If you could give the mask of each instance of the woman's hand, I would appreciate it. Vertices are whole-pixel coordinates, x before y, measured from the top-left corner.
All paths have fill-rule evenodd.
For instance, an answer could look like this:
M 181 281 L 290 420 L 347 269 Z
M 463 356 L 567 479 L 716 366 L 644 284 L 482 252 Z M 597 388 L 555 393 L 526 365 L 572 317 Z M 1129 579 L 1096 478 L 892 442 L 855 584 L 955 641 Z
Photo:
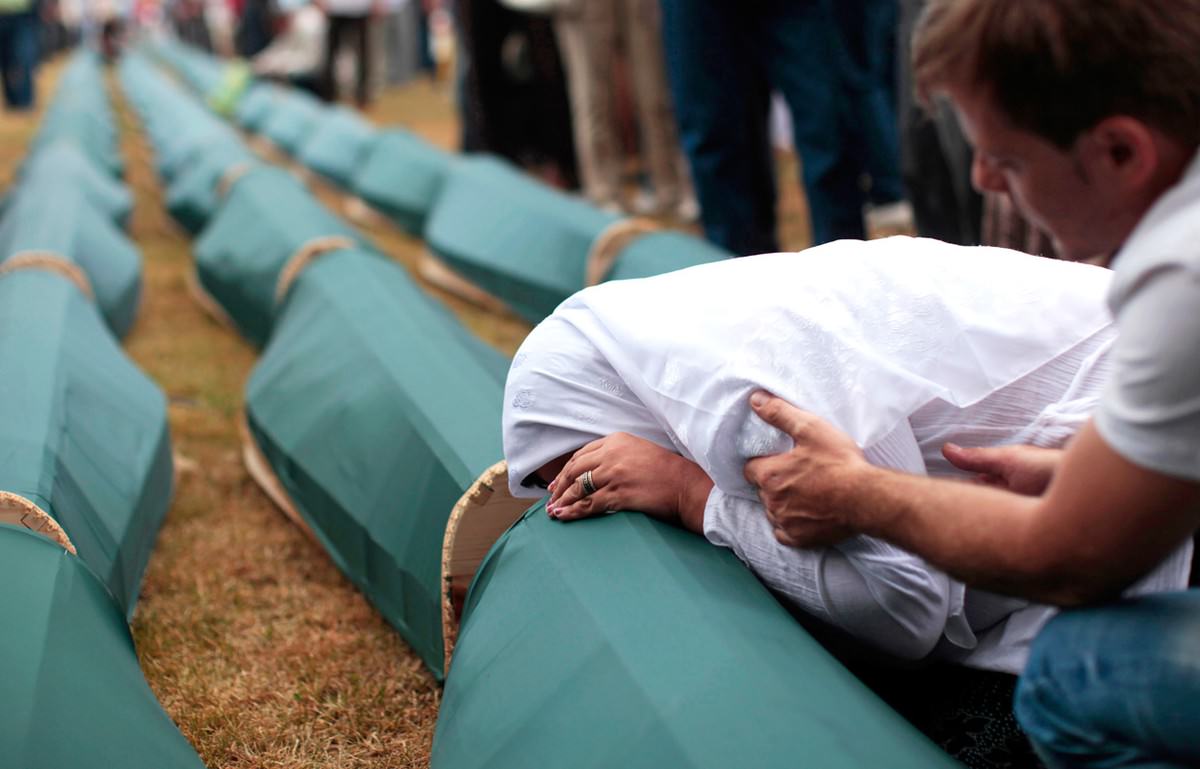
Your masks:
M 551 496 L 547 506 L 548 515 L 558 520 L 569 521 L 602 513 L 623 510 L 642 512 L 662 519 L 679 522 L 693 531 L 702 531 L 704 510 L 713 483 L 698 465 L 652 442 L 624 433 L 617 433 L 589 443 L 577 451 L 550 485 Z M 595 490 L 590 494 L 584 494 L 582 475 L 588 471 Z

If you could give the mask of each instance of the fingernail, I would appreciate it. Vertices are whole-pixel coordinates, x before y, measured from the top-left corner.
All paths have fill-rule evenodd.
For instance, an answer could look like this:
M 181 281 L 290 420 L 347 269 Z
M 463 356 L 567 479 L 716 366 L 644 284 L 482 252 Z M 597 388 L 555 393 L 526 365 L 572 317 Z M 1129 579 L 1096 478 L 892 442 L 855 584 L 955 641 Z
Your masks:
M 552 492 L 554 491 L 556 487 L 557 481 L 555 480 L 556 481 L 551 481 L 549 485 L 548 484 L 548 489 L 551 493 Z
M 765 405 L 768 397 L 766 392 L 762 390 L 757 390 L 751 395 L 750 402 L 752 407 L 759 408 Z

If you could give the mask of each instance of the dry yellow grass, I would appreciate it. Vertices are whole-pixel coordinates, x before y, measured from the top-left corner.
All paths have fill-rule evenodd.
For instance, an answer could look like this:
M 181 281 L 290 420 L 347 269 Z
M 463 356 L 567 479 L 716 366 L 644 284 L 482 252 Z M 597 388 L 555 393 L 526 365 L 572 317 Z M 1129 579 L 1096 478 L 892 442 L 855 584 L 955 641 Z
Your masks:
M 188 296 L 185 277 L 192 268 L 188 243 L 162 208 L 162 193 L 147 161 L 152 157 L 128 109 L 121 109 L 123 149 L 129 161 L 128 182 L 135 192 L 136 205 L 130 231 L 145 256 L 145 294 L 138 324 L 126 342 L 130 356 L 168 392 L 174 446 L 183 466 L 173 505 L 150 564 L 134 624 L 140 659 L 156 694 L 211 767 L 419 767 L 427 765 L 440 690 L 407 646 L 338 572 L 321 549 L 286 521 L 248 477 L 241 463 L 236 419 L 256 352 L 228 330 L 213 323 Z

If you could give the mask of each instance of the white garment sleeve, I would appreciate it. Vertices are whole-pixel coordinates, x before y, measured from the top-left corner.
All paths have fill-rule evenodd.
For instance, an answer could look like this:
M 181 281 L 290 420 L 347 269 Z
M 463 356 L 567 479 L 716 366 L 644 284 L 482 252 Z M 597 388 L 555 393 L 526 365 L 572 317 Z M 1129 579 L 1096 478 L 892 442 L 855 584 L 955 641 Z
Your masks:
M 761 503 L 727 495 L 714 487 L 705 509 L 704 534 L 711 543 L 731 549 L 767 586 L 792 605 L 889 654 L 912 661 L 927 656 L 942 637 L 951 609 L 950 579 L 917 557 L 870 537 L 854 537 L 832 548 L 801 549 L 784 546 L 775 539 Z

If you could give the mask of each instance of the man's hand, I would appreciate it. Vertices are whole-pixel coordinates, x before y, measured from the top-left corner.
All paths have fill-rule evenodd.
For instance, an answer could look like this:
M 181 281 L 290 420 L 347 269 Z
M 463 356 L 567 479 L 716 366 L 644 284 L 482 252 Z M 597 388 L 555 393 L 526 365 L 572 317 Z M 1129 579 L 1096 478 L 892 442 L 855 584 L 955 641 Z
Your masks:
M 759 390 L 750 399 L 751 407 L 760 418 L 791 436 L 795 444 L 791 451 L 774 456 L 751 459 L 745 466 L 745 478 L 756 487 L 776 537 L 783 544 L 796 547 L 813 547 L 834 544 L 855 533 L 852 521 L 842 519 L 836 499 L 841 486 L 856 470 L 869 468 L 860 449 L 851 439 L 824 420 Z
M 1063 455 L 1063 450 L 1020 445 L 993 447 L 966 448 L 947 442 L 942 451 L 947 460 L 957 468 L 976 474 L 975 482 L 1004 489 L 1027 496 L 1040 496 L 1048 487 Z
M 681 523 L 693 531 L 702 531 L 703 511 L 713 484 L 701 468 L 694 463 L 652 442 L 624 433 L 616 433 L 588 444 L 577 451 L 550 485 L 551 497 L 547 504 L 547 513 L 556 520 L 569 521 L 611 511 L 630 510 Z M 596 491 L 584 494 L 582 476 L 587 470 L 592 472 L 591 479 Z

